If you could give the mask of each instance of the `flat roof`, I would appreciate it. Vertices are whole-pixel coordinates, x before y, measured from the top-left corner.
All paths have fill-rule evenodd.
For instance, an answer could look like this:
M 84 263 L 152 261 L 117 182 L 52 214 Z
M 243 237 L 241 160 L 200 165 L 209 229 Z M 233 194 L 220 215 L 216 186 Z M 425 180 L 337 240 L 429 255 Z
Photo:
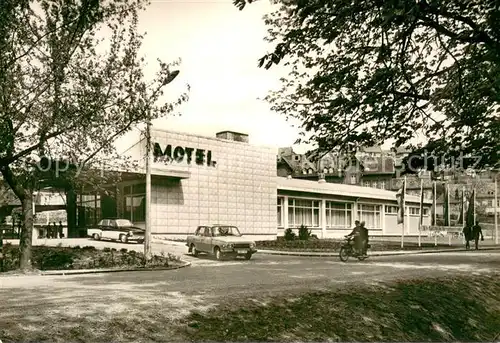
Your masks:
M 282 190 L 306 192 L 319 194 L 323 194 L 372 199 L 396 201 L 396 192 L 373 188 L 360 186 L 334 183 L 320 183 L 317 181 L 313 181 L 297 179 L 291 179 L 284 177 L 277 177 L 277 186 L 278 190 Z M 420 203 L 420 197 L 406 194 L 406 202 Z M 432 205 L 432 201 L 425 199 L 424 204 Z

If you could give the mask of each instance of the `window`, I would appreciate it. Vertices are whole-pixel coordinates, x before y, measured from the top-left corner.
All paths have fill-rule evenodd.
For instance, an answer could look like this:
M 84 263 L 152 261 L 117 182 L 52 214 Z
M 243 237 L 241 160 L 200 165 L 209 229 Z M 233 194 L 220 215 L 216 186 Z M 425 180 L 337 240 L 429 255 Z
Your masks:
M 123 212 L 124 214 L 124 219 L 128 219 L 133 223 L 145 221 L 145 209 L 146 205 L 145 198 L 145 183 L 124 187 L 125 198 L 124 205 L 125 208 Z
M 370 187 L 370 182 L 368 181 L 364 181 L 363 184 L 364 187 Z
M 410 215 L 420 215 L 420 208 L 416 207 L 409 207 L 408 210 Z
M 369 229 L 381 229 L 381 205 L 358 204 L 358 219 L 365 222 L 366 227 Z
M 385 189 L 385 181 L 380 181 L 379 183 L 380 189 Z
M 331 228 L 350 228 L 352 225 L 352 211 L 350 203 L 340 203 L 328 201 L 326 203 L 326 227 Z
M 319 227 L 319 201 L 316 201 L 304 199 L 289 199 L 288 204 L 288 213 L 289 227 L 299 227 L 303 225 L 310 227 Z
M 357 182 L 357 180 L 356 175 L 351 175 L 350 178 L 350 183 L 352 184 L 356 184 Z
M 429 214 L 429 209 L 427 208 L 423 208 L 423 215 L 426 216 Z
M 377 188 L 377 181 L 372 181 L 371 184 L 372 189 L 373 188 Z
M 283 227 L 283 208 L 282 201 L 283 198 L 278 197 L 277 200 L 277 226 L 279 227 Z
M 392 206 L 386 205 L 385 208 L 385 213 L 388 214 L 392 214 L 396 215 L 398 212 L 398 206 Z
M 100 195 L 81 195 L 81 205 L 82 211 L 79 215 L 81 214 L 83 218 L 81 218 L 81 222 L 88 226 L 96 225 L 101 218 L 101 210 L 100 206 L 101 206 Z

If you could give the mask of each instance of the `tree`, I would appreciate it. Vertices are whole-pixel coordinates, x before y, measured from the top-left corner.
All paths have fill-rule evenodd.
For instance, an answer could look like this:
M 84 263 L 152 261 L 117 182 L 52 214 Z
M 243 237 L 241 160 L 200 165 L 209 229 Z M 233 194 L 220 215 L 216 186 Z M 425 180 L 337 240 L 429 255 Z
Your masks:
M 121 1 L 117 0 L 98 1 L 94 0 L 6 0 L 0 9 L 0 171 L 5 181 L 22 203 L 23 227 L 21 238 L 21 269 L 30 269 L 31 243 L 33 224 L 32 200 L 34 191 L 38 189 L 44 171 L 40 170 L 40 161 L 44 158 L 69 161 L 79 167 L 71 175 L 80 182 L 105 159 L 113 161 L 118 158 L 113 144 L 116 138 L 130 130 L 138 123 L 165 115 L 173 110 L 174 106 L 187 100 L 187 94 L 182 94 L 175 103 L 161 104 L 164 87 L 171 77 L 171 67 L 179 63 L 168 64 L 159 60 L 159 71 L 150 83 L 143 74 L 144 59 L 138 55 L 143 36 L 137 32 L 138 12 L 148 4 L 146 0 Z M 98 37 L 104 28 L 109 32 L 109 40 Z
M 500 10 L 496 0 L 451 0 L 447 1 L 425 0 L 357 0 L 353 1 L 333 0 L 286 0 L 274 1 L 280 8 L 264 17 L 269 29 L 268 41 L 273 43 L 275 49 L 261 58 L 258 64 L 266 69 L 281 62 L 290 68 L 290 74 L 282 80 L 282 88 L 266 97 L 276 112 L 301 120 L 303 141 L 317 143 L 320 150 L 328 151 L 335 147 L 348 151 L 353 146 L 378 144 L 392 138 L 396 147 L 402 146 L 419 133 L 427 139 L 424 143 L 410 146 L 417 154 L 435 156 L 443 166 L 452 166 L 451 158 L 469 158 L 463 163 L 477 168 L 498 164 L 500 151 Z M 241 9 L 253 0 L 234 0 L 235 5 Z

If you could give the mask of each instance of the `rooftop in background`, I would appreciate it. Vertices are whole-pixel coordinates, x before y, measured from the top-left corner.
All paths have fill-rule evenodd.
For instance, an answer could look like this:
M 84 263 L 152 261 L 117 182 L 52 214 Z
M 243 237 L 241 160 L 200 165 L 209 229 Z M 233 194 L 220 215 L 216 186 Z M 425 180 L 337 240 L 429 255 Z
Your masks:
M 277 177 L 277 186 L 278 190 L 298 191 L 303 192 L 322 194 L 329 194 L 334 195 L 370 199 L 390 200 L 395 202 L 396 198 L 396 192 L 379 189 L 374 188 L 343 184 L 333 183 L 320 183 L 317 181 L 313 181 L 281 177 Z M 420 197 L 411 195 L 406 195 L 406 201 L 410 202 L 419 203 L 420 201 Z M 426 204 L 431 204 L 432 202 L 428 200 L 424 200 Z
M 230 131 L 226 130 L 228 131 L 223 131 L 216 133 L 216 137 L 220 139 L 232 140 L 235 141 L 249 143 L 249 136 L 248 134 L 232 131 Z

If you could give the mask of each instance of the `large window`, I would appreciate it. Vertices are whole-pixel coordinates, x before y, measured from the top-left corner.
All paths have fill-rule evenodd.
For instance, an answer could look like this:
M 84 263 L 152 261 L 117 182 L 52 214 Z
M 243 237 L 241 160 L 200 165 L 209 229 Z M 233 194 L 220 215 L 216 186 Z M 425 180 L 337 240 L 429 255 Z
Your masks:
M 310 227 L 319 227 L 319 209 L 320 205 L 319 201 L 308 200 L 304 199 L 289 199 L 288 204 L 288 209 L 289 227 L 299 227 L 303 225 Z
M 350 203 L 345 203 L 326 201 L 326 228 L 350 228 L 352 225 L 352 209 Z
M 418 207 L 409 207 L 409 211 L 408 211 L 410 215 L 415 216 L 419 216 L 420 214 L 420 208 Z
M 89 226 L 96 225 L 101 218 L 101 200 L 99 195 L 81 195 L 81 207 L 82 211 L 78 214 L 83 217 L 79 219 L 79 220 L 82 225 Z
M 381 205 L 358 204 L 358 219 L 365 222 L 365 224 L 368 229 L 381 229 Z
M 385 213 L 388 214 L 392 214 L 397 215 L 398 211 L 398 206 L 396 206 L 386 205 L 385 208 Z
M 283 206 L 282 201 L 283 203 L 283 198 L 279 197 L 277 199 L 277 226 L 279 227 L 283 227 Z
M 145 192 L 145 184 L 137 184 L 133 185 L 124 187 L 124 193 L 125 197 L 124 206 L 124 219 L 130 219 L 133 223 L 140 222 L 145 222 L 145 209 L 146 205 Z

